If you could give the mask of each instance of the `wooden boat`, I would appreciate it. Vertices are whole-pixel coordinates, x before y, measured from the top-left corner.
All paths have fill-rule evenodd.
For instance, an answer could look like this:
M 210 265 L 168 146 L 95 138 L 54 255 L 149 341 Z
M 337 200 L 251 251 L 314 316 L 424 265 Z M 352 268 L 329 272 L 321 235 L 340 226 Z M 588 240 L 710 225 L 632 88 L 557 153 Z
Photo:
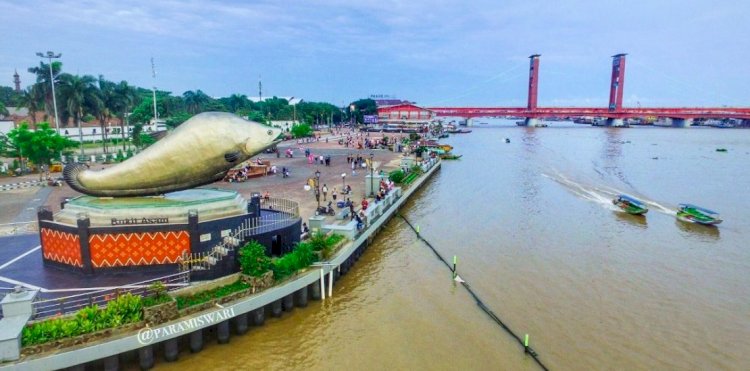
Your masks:
M 445 154 L 440 154 L 440 158 L 446 160 L 457 160 L 461 158 L 463 156 L 461 155 L 457 155 L 449 153 L 443 153 Z
M 684 222 L 701 224 L 706 225 L 715 225 L 720 223 L 723 221 L 717 212 L 697 206 L 690 204 L 680 204 L 679 209 L 676 215 L 676 218 Z
M 611 202 L 622 210 L 629 214 L 636 215 L 642 215 L 648 212 L 648 208 L 645 203 L 632 197 L 625 195 L 619 195 Z

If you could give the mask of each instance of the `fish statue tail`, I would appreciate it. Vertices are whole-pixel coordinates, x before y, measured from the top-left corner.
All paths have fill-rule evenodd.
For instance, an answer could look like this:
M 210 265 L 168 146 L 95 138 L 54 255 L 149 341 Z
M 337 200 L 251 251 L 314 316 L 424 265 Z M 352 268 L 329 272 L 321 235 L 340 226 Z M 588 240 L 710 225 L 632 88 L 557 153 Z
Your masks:
M 79 192 L 86 194 L 91 193 L 78 181 L 78 174 L 83 171 L 87 169 L 86 165 L 79 163 L 70 163 L 65 166 L 63 172 L 63 176 L 66 183 L 73 189 Z

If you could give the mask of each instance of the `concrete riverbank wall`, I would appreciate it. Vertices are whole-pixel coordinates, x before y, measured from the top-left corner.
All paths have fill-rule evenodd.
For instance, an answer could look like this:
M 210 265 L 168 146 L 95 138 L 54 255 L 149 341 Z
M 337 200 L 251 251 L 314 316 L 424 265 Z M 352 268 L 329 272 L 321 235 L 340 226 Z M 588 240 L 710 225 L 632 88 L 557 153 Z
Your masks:
M 213 331 L 219 343 L 228 343 L 232 333 L 243 334 L 253 326 L 263 325 L 266 315 L 278 317 L 296 307 L 305 307 L 309 300 L 323 300 L 333 294 L 333 287 L 340 277 L 348 272 L 361 256 L 384 224 L 393 217 L 404 204 L 442 165 L 437 159 L 424 166 L 425 174 L 417 179 L 413 185 L 368 222 L 369 226 L 350 243 L 345 246 L 329 261 L 318 263 L 286 282 L 257 294 L 220 306 L 152 327 L 146 327 L 134 332 L 117 335 L 75 348 L 26 357 L 18 361 L 0 364 L 0 370 L 48 370 L 68 368 L 82 370 L 93 365 L 96 369 L 119 370 L 121 359 L 135 356 L 140 367 L 145 370 L 153 367 L 157 353 L 162 353 L 165 360 L 174 362 L 178 358 L 181 346 L 188 346 L 191 352 L 198 352 L 203 348 L 204 332 Z

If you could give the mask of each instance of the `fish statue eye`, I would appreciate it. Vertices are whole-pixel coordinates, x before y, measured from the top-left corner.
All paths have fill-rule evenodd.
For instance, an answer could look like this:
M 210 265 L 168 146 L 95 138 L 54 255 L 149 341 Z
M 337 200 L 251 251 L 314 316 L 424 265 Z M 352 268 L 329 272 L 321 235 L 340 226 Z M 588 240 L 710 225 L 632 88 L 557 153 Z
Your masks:
M 272 130 L 268 130 L 267 133 L 269 136 L 272 135 L 273 131 L 272 133 Z

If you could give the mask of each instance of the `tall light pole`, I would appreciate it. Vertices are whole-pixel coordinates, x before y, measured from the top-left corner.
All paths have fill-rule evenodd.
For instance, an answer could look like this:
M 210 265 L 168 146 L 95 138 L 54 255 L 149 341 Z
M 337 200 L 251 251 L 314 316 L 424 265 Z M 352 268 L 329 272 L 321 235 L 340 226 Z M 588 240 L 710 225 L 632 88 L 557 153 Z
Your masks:
M 157 106 L 156 99 L 156 83 L 155 78 L 156 80 L 156 75 L 154 61 L 153 57 L 151 58 L 152 76 L 154 80 L 153 93 L 153 98 L 154 118 L 154 125 L 156 125 L 158 118 Z
M 37 52 L 36 55 L 42 58 L 48 58 L 49 61 L 50 81 L 52 88 L 53 105 L 54 109 L 55 119 L 55 129 L 58 135 L 60 135 L 59 121 L 58 114 L 58 110 L 56 102 L 56 97 L 54 80 L 54 76 L 52 68 L 52 59 L 57 59 L 61 57 L 61 53 L 56 54 L 51 51 L 47 51 L 46 55 L 41 52 Z M 62 151 L 60 154 L 60 159 L 62 162 Z
M 319 188 L 320 171 L 318 170 L 316 170 L 315 174 L 316 178 L 315 187 L 316 185 L 315 195 L 317 203 L 317 207 L 320 208 L 320 186 Z

